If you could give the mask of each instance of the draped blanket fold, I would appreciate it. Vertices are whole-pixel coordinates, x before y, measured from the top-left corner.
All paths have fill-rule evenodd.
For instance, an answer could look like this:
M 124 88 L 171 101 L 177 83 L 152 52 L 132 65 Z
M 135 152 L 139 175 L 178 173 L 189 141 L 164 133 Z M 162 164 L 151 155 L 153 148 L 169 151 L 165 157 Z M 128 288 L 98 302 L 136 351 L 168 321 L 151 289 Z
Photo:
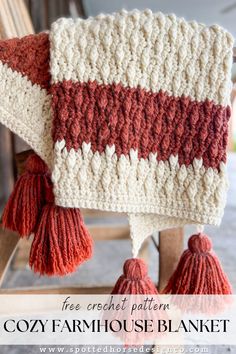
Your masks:
M 208 27 L 194 22 L 188 22 L 173 15 L 136 10 L 131 12 L 122 11 L 111 15 L 102 15 L 84 20 L 60 19 L 53 23 L 50 32 L 0 42 L 0 121 L 21 137 L 44 159 L 51 169 L 56 204 L 63 207 L 86 208 L 109 211 L 126 212 L 129 216 L 133 246 L 133 256 L 137 255 L 144 239 L 156 230 L 193 223 L 219 225 L 223 214 L 227 192 L 226 154 L 228 123 L 230 116 L 229 102 L 231 85 L 230 79 L 233 39 L 230 34 L 217 25 Z

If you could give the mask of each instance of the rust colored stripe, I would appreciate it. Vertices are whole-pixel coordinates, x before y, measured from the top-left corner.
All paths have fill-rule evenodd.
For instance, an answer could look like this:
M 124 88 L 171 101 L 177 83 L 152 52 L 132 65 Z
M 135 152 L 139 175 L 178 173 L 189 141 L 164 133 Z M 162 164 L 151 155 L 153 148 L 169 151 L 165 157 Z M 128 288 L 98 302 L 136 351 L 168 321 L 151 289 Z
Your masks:
M 137 88 L 125 88 L 121 85 L 100 85 L 96 82 L 80 83 L 75 83 L 71 81 L 66 81 L 52 85 L 51 90 L 53 97 L 52 102 L 54 115 L 53 126 L 53 141 L 65 139 L 68 151 L 72 148 L 77 149 L 81 147 L 83 140 L 87 143 L 91 142 L 92 150 L 101 152 L 105 150 L 106 145 L 115 145 L 117 155 L 128 154 L 131 148 L 138 149 L 140 158 L 147 158 L 150 152 L 158 152 L 158 160 L 167 160 L 171 154 L 178 155 L 180 164 L 190 165 L 194 158 L 203 158 L 204 166 L 218 168 L 221 161 L 225 162 L 226 154 L 228 121 L 230 116 L 230 108 L 216 105 L 211 101 L 200 102 L 192 101 L 186 97 L 177 97 L 169 96 L 165 92 L 153 93 Z
M 22 38 L 21 39 L 17 38 L 1 41 L 0 42 L 0 61 L 7 65 L 14 71 L 16 71 L 22 74 L 22 76 L 27 76 L 30 81 L 34 84 L 38 84 L 43 88 L 48 89 L 50 85 L 49 55 L 49 41 L 48 34 L 44 33 L 41 33 L 37 35 L 29 35 Z

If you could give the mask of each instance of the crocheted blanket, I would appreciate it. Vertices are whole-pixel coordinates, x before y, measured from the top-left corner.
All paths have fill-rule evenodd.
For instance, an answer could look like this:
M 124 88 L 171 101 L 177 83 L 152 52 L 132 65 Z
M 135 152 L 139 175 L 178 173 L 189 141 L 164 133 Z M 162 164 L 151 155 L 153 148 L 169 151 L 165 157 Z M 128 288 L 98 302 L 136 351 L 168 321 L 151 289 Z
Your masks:
M 226 160 L 227 131 L 230 114 L 230 80 L 233 39 L 230 34 L 217 25 L 208 27 L 194 22 L 188 22 L 173 15 L 165 15 L 149 11 L 136 11 L 130 12 L 124 11 L 110 15 L 102 15 L 84 20 L 60 19 L 53 24 L 49 34 L 45 33 L 0 42 L 0 121 L 25 140 L 47 163 L 51 169 L 56 204 L 64 207 L 87 208 L 128 213 L 133 241 L 133 255 L 137 255 L 143 240 L 154 231 L 190 223 L 219 225 L 223 213 L 227 191 Z

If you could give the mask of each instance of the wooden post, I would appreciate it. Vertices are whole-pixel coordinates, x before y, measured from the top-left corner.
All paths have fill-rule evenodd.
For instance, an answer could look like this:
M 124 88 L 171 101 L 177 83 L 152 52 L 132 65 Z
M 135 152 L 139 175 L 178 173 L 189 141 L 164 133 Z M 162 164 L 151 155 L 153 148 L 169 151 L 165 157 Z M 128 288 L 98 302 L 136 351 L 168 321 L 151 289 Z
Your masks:
M 11 231 L 3 230 L 0 227 L 0 287 L 1 287 L 4 277 L 9 265 L 17 247 L 17 245 L 19 241 L 19 236 Z
M 0 163 L 1 169 L 0 173 L 1 191 L 1 196 L 0 194 L 1 201 L 0 210 L 3 205 L 4 205 L 12 190 L 14 183 L 13 171 L 12 150 L 12 144 L 11 135 L 10 131 L 5 128 L 4 126 L 0 125 Z
M 169 279 L 176 267 L 183 250 L 184 232 L 184 228 L 177 228 L 173 229 L 169 229 L 159 233 L 159 280 L 158 287 L 159 291 L 162 291 L 166 285 Z
M 148 260 L 149 256 L 149 239 L 150 238 L 146 239 L 143 243 L 139 252 L 139 258 L 141 258 L 145 260 L 146 261 Z

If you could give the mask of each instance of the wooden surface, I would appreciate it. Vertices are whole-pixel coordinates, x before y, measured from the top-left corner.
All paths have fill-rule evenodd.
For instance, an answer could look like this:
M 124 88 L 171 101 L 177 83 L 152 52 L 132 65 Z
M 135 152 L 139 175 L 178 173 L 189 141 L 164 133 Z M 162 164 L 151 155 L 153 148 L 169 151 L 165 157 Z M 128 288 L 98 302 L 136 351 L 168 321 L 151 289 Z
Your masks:
M 100 224 L 102 225 L 88 225 L 87 227 L 94 241 L 115 240 L 129 239 L 129 227 L 120 225 L 106 225 Z M 28 263 L 28 261 L 32 239 L 27 239 L 23 238 L 25 239 L 20 239 L 19 244 L 17 248 L 16 254 L 12 262 L 13 269 L 24 269 Z M 144 258 L 146 254 L 147 250 L 147 246 L 145 243 L 141 252 L 141 257 Z
M 19 238 L 17 234 L 9 231 L 7 230 L 2 230 L 0 227 L 0 287 L 2 283 L 6 272 L 14 254 L 19 240 Z
M 0 213 L 12 189 L 16 175 L 16 171 L 13 157 L 15 153 L 23 149 L 28 149 L 27 145 L 19 138 L 2 125 L 0 125 L 0 181 L 1 185 L 0 204 Z M 0 0 L 0 39 L 5 39 L 15 37 L 21 37 L 30 33 L 33 33 L 33 26 L 23 0 Z
M 183 228 L 168 230 L 159 233 L 159 245 L 157 245 L 157 252 L 159 249 L 159 290 L 163 289 L 176 266 L 176 265 L 183 250 Z M 101 224 L 89 225 L 88 228 L 94 240 L 110 240 L 127 239 L 129 236 L 129 226 L 117 224 L 112 224 Z M 13 263 L 14 269 L 21 269 L 25 267 L 27 263 L 31 242 L 28 240 L 21 240 L 19 246 L 16 257 Z M 24 172 L 25 161 L 31 152 L 32 151 L 27 151 L 21 153 L 16 156 L 16 160 L 17 168 L 20 173 Z M 85 216 L 97 221 L 102 214 L 100 211 L 95 211 L 85 210 Z M 148 259 L 148 241 L 146 241 L 141 248 L 140 255 L 141 258 Z M 9 263 L 5 261 L 0 270 L 3 276 L 5 274 L 6 268 Z M 7 247 L 8 251 L 5 253 L 10 253 L 10 248 L 13 250 L 11 242 L 3 247 Z M 55 290 L 49 288 L 42 290 L 49 293 Z M 58 288 L 58 291 L 64 291 L 63 288 Z M 113 213 L 113 218 L 119 214 Z M 16 246 L 13 240 L 14 251 Z M 39 289 L 31 290 L 37 292 Z M 24 291 L 30 291 L 29 289 Z M 77 291 L 81 291 L 78 288 Z M 15 290 L 9 290 L 13 292 Z
M 159 232 L 159 280 L 158 287 L 159 291 L 163 290 L 176 267 L 180 257 L 183 251 L 184 229 L 182 228 L 174 228 L 176 229 L 171 229 Z
M 10 131 L 0 124 L 0 184 L 1 182 L 0 195 L 1 202 L 0 209 L 0 214 L 2 209 L 13 188 L 14 182 L 13 166 L 12 155 L 12 142 L 11 135 Z
M 24 0 L 0 0 L 0 39 L 3 39 L 15 37 L 21 37 L 34 32 L 31 20 L 25 6 Z M 0 125 L 0 158 L 1 180 L 1 187 L 3 190 L 4 196 L 1 195 L 2 203 L 5 203 L 6 199 L 9 195 L 13 187 L 15 176 L 14 160 L 13 158 L 14 154 L 17 149 L 27 148 L 28 146 L 4 127 Z M 19 237 L 14 233 L 0 229 L 0 286 L 5 274 L 16 249 L 19 239 Z

